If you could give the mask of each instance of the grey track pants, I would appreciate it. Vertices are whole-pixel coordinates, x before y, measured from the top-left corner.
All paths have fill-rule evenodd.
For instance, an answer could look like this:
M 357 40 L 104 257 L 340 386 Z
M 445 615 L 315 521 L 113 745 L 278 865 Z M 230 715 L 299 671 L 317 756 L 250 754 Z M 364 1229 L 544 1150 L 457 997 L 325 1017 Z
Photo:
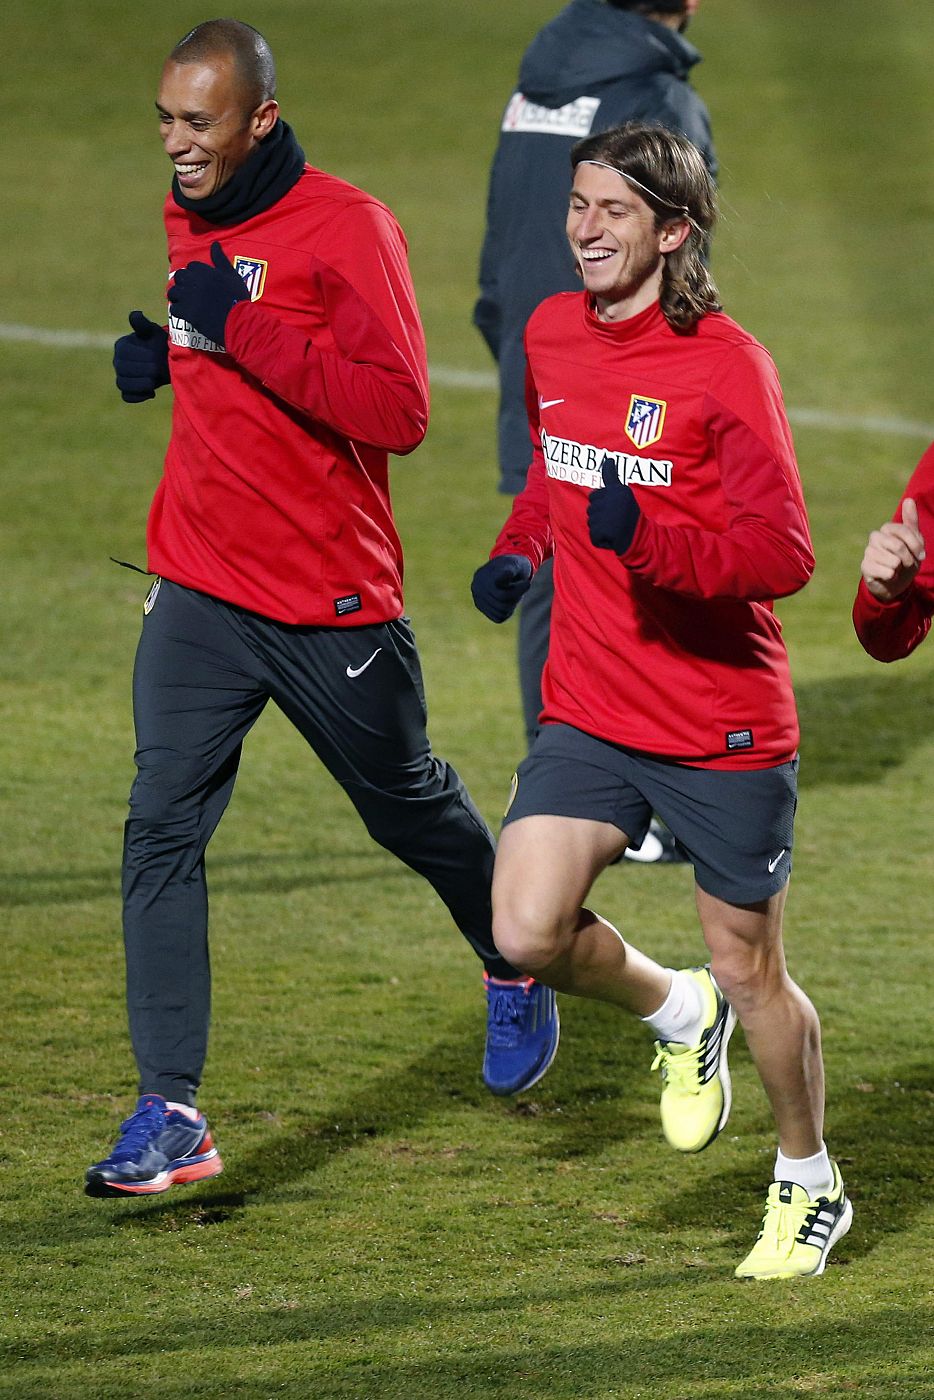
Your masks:
M 490 890 L 494 853 L 494 838 L 454 769 L 433 754 L 426 732 L 426 711 L 419 658 L 407 620 L 357 628 L 289 627 L 164 580 L 144 621 L 134 672 L 137 776 L 132 786 L 124 846 L 123 881 L 128 1015 L 142 1092 L 158 1092 L 175 1101 L 193 1102 L 206 1055 L 210 1006 L 205 849 L 232 795 L 244 739 L 270 698 L 286 714 L 356 807 L 371 837 L 429 881 L 490 973 L 501 978 L 518 975 L 497 953 L 491 934 Z

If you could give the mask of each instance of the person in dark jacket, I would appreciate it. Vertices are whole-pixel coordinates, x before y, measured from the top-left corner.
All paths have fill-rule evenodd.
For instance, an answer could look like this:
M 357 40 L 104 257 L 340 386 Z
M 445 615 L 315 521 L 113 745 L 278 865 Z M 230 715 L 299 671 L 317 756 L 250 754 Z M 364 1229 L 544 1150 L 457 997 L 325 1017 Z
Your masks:
M 532 453 L 525 402 L 525 326 L 533 310 L 549 295 L 580 288 L 565 232 L 571 149 L 577 140 L 632 120 L 659 124 L 687 136 L 700 150 L 711 175 L 718 173 L 707 109 L 688 81 L 701 55 L 682 35 L 700 0 L 573 0 L 537 34 L 522 58 L 516 89 L 506 106 L 490 177 L 486 229 L 480 264 L 480 293 L 472 316 L 498 364 L 500 387 L 498 442 L 501 492 L 515 495 L 523 489 Z M 552 595 L 551 561 L 537 575 L 519 610 L 519 682 L 528 744 L 535 737 L 541 706 L 540 676 L 547 655 Z M 626 851 L 629 859 L 679 858 L 667 833 L 654 823 L 640 851 Z

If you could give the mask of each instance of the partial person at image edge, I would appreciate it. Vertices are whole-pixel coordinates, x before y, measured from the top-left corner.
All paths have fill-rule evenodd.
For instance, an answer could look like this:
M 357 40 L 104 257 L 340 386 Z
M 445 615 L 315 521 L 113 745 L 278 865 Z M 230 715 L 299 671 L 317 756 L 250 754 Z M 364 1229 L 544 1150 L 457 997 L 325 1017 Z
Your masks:
M 934 540 L 934 443 L 925 452 L 909 480 L 893 519 L 871 533 L 861 564 L 861 577 L 853 607 L 853 622 L 861 645 L 873 658 L 887 663 L 909 656 L 928 634 L 934 614 L 934 558 L 926 555 L 926 541 Z

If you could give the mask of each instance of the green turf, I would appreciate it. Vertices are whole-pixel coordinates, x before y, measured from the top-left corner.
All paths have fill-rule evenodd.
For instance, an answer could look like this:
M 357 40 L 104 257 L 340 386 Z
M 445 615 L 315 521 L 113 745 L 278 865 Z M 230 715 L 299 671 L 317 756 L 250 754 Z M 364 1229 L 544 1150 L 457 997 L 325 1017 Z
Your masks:
M 796 428 L 819 563 L 813 583 L 782 607 L 804 724 L 798 839 L 788 922 L 789 961 L 822 1010 L 828 1077 L 828 1136 L 856 1201 L 855 1225 L 818 1282 L 743 1287 L 730 1274 L 754 1235 L 774 1149 L 765 1101 L 737 1036 L 734 1118 L 713 1151 L 677 1161 L 660 1144 L 647 1041 L 639 1026 L 600 1006 L 564 1001 L 562 1051 L 547 1079 L 519 1102 L 494 1102 L 479 1082 L 483 1016 L 477 964 L 429 890 L 363 838 L 354 815 L 279 715 L 266 714 L 250 740 L 233 805 L 211 851 L 215 1020 L 203 1096 L 228 1167 L 222 1178 L 148 1203 L 88 1202 L 79 1190 L 84 1167 L 105 1148 L 134 1093 L 122 1002 L 117 863 L 132 747 L 128 676 L 146 582 L 108 560 L 142 561 L 144 517 L 169 423 L 166 402 L 126 409 L 112 390 L 108 352 L 1 343 L 5 453 L 0 488 L 3 642 L 0 658 L 0 805 L 3 920 L 1 1396 L 77 1400 L 148 1396 L 694 1400 L 814 1396 L 920 1400 L 934 1396 L 930 1335 L 932 1094 L 930 1036 L 934 642 L 894 669 L 871 663 L 853 638 L 849 610 L 865 534 L 890 511 L 926 437 L 861 428 L 866 415 L 934 423 L 930 354 L 934 6 L 927 0 L 853 0 L 844 7 L 803 0 L 706 0 L 694 34 L 707 59 L 697 81 L 712 109 L 723 168 L 724 219 L 713 260 L 729 309 L 774 351 L 791 407 L 853 418 L 852 428 Z M 283 107 L 312 159 L 385 197 L 405 222 L 434 364 L 484 371 L 485 349 L 469 325 L 489 154 L 519 51 L 558 2 L 259 0 L 247 14 L 279 51 Z M 172 0 L 157 7 L 37 0 L 4 15 L 4 227 L 0 323 L 117 334 L 132 306 L 158 312 L 165 264 L 159 213 L 167 175 L 151 109 L 161 55 L 201 14 Z M 471 609 L 466 585 L 503 515 L 492 462 L 494 395 L 437 387 L 427 444 L 395 469 L 395 499 L 408 554 L 408 599 L 423 653 L 434 737 L 495 823 L 520 745 L 510 629 L 493 629 Z M 699 958 L 688 871 L 625 867 L 601 877 L 597 905 L 665 962 Z

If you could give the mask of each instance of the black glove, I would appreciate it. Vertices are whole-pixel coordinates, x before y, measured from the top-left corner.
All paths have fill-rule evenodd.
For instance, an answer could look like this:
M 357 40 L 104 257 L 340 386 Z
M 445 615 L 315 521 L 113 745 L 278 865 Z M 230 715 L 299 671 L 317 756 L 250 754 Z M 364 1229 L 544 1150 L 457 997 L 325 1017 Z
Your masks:
M 169 288 L 168 297 L 175 315 L 187 322 L 197 331 L 218 346 L 224 346 L 224 330 L 228 314 L 237 301 L 250 300 L 250 292 L 244 280 L 235 269 L 224 252 L 218 240 L 211 245 L 210 253 L 213 266 L 195 260 L 175 274 L 173 285 Z
M 152 322 L 138 309 L 129 314 L 129 323 L 133 329 L 133 334 L 121 336 L 115 343 L 113 363 L 116 374 L 116 384 L 125 402 L 134 403 L 153 398 L 156 390 L 170 382 L 168 362 L 168 336 L 165 328 Z
M 531 585 L 532 567 L 530 560 L 526 556 L 509 554 L 494 557 L 476 571 L 471 584 L 471 590 L 475 606 L 493 622 L 502 623 L 510 617 L 519 602 Z
M 605 454 L 601 467 L 603 486 L 590 492 L 587 510 L 588 526 L 591 542 L 597 547 L 611 550 L 621 556 L 629 549 L 641 514 L 639 505 L 631 488 L 619 480 L 617 460 Z

